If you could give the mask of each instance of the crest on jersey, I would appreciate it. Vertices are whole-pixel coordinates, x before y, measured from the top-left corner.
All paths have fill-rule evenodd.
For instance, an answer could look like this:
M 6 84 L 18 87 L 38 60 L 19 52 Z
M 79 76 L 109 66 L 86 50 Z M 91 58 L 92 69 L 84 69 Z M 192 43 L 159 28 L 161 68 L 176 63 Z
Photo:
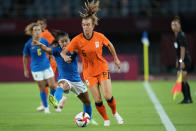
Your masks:
M 178 48 L 178 46 L 177 42 L 174 42 L 174 47 L 177 48 Z
M 96 48 L 99 48 L 99 41 L 96 41 L 95 44 Z
M 86 81 L 86 84 L 89 85 L 90 85 L 90 83 L 87 79 Z

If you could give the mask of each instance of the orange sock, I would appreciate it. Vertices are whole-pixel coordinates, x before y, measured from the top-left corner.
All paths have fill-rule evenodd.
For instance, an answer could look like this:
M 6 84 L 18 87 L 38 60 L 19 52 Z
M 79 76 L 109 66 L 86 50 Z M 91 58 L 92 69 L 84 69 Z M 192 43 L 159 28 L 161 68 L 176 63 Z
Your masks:
M 112 97 L 109 101 L 108 99 L 107 102 L 112 111 L 112 114 L 115 114 L 116 112 L 116 102 L 113 96 Z
M 99 102 L 101 103 L 95 103 L 96 107 L 96 108 L 104 120 L 109 120 L 109 119 L 106 112 L 105 105 L 104 107 L 103 102 Z
M 45 89 L 47 97 L 48 97 L 48 87 L 45 87 Z

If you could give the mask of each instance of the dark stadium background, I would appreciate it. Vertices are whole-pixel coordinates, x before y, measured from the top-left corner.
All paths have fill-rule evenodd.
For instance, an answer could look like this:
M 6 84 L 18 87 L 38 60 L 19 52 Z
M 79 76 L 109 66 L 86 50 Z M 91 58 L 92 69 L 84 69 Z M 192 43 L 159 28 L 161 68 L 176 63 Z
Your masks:
M 150 74 L 153 76 L 162 76 L 168 80 L 170 75 L 175 75 L 175 50 L 173 46 L 173 41 L 174 37 L 170 27 L 170 23 L 173 17 L 177 15 L 181 17 L 183 30 L 187 35 L 189 45 L 189 49 L 192 59 L 192 71 L 191 76 L 194 77 L 196 73 L 195 65 L 196 65 L 196 23 L 196 1 L 194 0 L 100 0 L 100 5 L 101 11 L 99 11 L 98 16 L 100 19 L 99 24 L 94 30 L 104 33 L 114 45 L 118 54 L 136 55 L 138 59 L 139 76 L 143 75 L 143 47 L 141 40 L 142 32 L 147 30 L 150 42 L 149 53 L 149 60 Z M 63 30 L 69 33 L 71 38 L 80 33 L 82 30 L 78 11 L 81 10 L 81 5 L 84 5 L 84 0 L 0 0 L 0 40 L 1 44 L 0 49 L 0 58 L 4 57 L 22 56 L 22 52 L 25 42 L 30 38 L 24 34 L 24 27 L 31 22 L 35 22 L 39 18 L 44 18 L 48 19 L 48 30 L 58 29 Z M 5 71 L 1 65 L 1 76 L 5 75 Z M 106 55 L 109 52 L 105 51 Z M 138 77 L 139 80 L 143 78 Z

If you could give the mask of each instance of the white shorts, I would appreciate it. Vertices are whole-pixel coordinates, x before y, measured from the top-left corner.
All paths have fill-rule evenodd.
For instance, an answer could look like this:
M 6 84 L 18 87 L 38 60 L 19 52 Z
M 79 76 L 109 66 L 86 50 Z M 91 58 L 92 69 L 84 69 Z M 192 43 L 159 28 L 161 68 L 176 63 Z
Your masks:
M 40 81 L 48 79 L 54 77 L 54 73 L 51 67 L 48 68 L 48 69 L 41 71 L 36 72 L 32 72 L 33 79 L 36 81 Z
M 57 82 L 64 81 L 66 81 L 67 82 L 69 86 L 71 91 L 77 96 L 81 93 L 83 93 L 87 92 L 87 88 L 82 81 L 80 82 L 72 82 L 66 79 L 61 79 Z M 68 91 L 64 92 L 67 94 L 70 92 Z

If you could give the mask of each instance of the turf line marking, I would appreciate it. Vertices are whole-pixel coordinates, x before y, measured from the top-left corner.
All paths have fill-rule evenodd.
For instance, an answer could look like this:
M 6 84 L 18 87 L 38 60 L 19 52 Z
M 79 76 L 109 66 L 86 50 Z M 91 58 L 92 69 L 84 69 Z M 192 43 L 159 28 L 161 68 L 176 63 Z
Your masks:
M 150 98 L 154 105 L 156 110 L 159 115 L 161 120 L 167 131 L 176 131 L 176 129 L 169 118 L 164 109 L 160 103 L 158 99 L 152 89 L 149 83 L 148 82 L 144 82 L 144 85 L 147 92 Z

